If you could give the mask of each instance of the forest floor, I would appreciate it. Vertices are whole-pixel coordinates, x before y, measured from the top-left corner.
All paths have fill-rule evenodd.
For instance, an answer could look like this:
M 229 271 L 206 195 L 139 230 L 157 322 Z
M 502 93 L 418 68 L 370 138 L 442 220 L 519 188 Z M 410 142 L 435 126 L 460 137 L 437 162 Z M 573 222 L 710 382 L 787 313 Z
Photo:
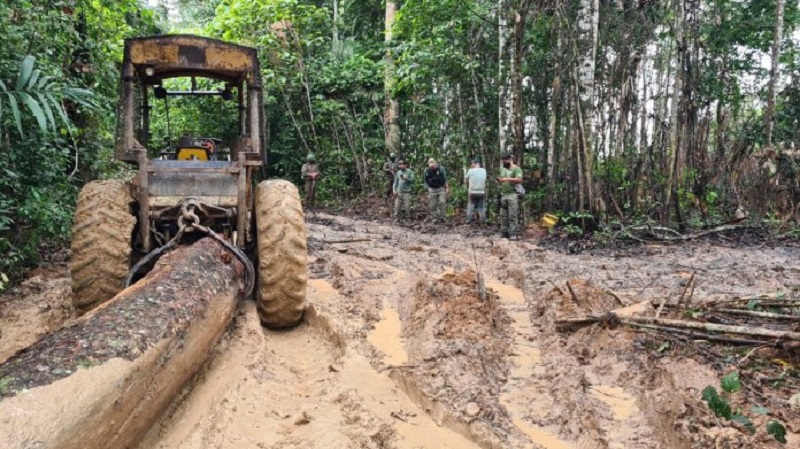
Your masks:
M 200 373 L 143 441 L 139 448 L 552 448 L 800 448 L 800 412 L 785 401 L 793 386 L 758 386 L 759 397 L 736 392 L 729 400 L 753 421 L 757 432 L 752 435 L 735 422 L 715 417 L 701 398 L 701 391 L 748 358 L 757 358 L 765 372 L 797 376 L 798 355 L 774 353 L 771 348 L 721 349 L 726 358 L 714 361 L 677 340 L 620 327 L 590 326 L 567 332 L 556 331 L 555 320 L 615 310 L 620 314 L 654 315 L 654 304 L 677 301 L 692 282 L 694 303 L 780 292 L 796 297 L 800 294 L 800 250 L 797 246 L 700 239 L 689 242 L 596 248 L 582 244 L 580 252 L 561 240 L 541 241 L 536 230 L 520 242 L 498 239 L 494 230 L 451 226 L 397 227 L 378 216 L 369 218 L 316 213 L 308 217 L 310 311 L 300 328 L 279 333 L 261 328 L 252 302 L 243 300 L 230 330 Z M 24 282 L 0 296 L 0 361 L 71 319 L 66 255 L 58 255 L 53 261 L 32 272 Z M 774 417 L 786 423 L 788 443 L 780 445 L 766 433 L 766 420 Z M 481 300 L 478 273 L 487 287 Z

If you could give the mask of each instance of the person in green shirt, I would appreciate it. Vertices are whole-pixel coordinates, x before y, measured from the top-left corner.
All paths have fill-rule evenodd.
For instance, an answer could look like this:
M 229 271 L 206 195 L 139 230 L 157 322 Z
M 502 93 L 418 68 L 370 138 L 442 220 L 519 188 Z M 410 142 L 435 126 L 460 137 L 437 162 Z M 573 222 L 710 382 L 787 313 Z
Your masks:
M 395 199 L 394 210 L 394 222 L 397 223 L 402 219 L 411 219 L 410 208 L 412 192 L 412 186 L 415 179 L 415 175 L 407 166 L 406 160 L 398 159 L 397 164 L 397 170 L 395 173 L 393 188 L 393 195 Z
M 519 200 L 515 185 L 522 183 L 523 173 L 522 169 L 514 163 L 511 154 L 506 153 L 501 156 L 502 164 L 499 171 L 499 175 L 497 181 L 500 185 L 500 196 L 501 194 L 500 209 L 501 233 L 503 238 L 509 238 L 513 235 L 519 235 L 519 225 L 518 221 L 519 211 Z

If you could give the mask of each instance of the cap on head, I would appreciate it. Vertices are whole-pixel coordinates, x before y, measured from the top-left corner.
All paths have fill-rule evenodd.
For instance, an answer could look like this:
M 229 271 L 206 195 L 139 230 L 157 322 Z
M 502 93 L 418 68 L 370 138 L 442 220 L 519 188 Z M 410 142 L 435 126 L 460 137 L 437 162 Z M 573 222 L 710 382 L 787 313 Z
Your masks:
M 397 156 L 397 154 L 393 152 L 392 151 L 389 155 L 390 158 L 396 158 Z
M 501 155 L 501 160 L 510 160 L 512 159 L 512 155 L 509 153 L 505 153 Z
M 480 164 L 481 161 L 479 157 L 473 157 L 470 162 Z
M 306 161 L 315 161 L 315 155 L 313 153 L 309 153 L 306 157 Z

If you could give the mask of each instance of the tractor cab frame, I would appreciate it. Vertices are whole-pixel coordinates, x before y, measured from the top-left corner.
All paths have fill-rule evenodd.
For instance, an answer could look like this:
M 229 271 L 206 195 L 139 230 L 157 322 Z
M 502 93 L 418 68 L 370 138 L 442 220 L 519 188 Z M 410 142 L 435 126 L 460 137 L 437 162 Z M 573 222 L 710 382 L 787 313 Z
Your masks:
M 115 156 L 119 160 L 138 165 L 138 173 L 133 182 L 137 207 L 137 231 L 134 236 L 134 248 L 144 255 L 168 241 L 175 233 L 182 206 L 189 200 L 202 225 L 224 235 L 242 250 L 252 240 L 251 219 L 253 201 L 251 187 L 252 172 L 264 163 L 263 109 L 259 63 L 255 49 L 192 35 L 167 35 L 129 39 L 125 41 L 122 71 Z M 182 137 L 174 151 L 159 151 L 151 147 L 151 116 L 154 100 L 175 96 L 204 96 L 218 95 L 227 100 L 236 100 L 238 115 L 237 137 L 226 148 L 220 140 L 212 137 Z M 166 79 L 187 77 L 192 79 L 192 89 L 183 91 L 171 91 L 163 84 Z M 206 91 L 196 89 L 196 78 L 204 78 L 224 82 L 225 89 Z

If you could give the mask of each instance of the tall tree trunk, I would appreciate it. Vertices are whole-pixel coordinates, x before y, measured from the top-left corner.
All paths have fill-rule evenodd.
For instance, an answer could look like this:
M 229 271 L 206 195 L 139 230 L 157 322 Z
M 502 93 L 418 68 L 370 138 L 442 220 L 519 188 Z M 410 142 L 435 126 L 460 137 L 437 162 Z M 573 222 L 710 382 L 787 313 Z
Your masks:
M 599 17 L 599 0 L 579 0 L 578 23 L 578 90 L 579 104 L 577 109 L 579 125 L 581 130 L 579 142 L 583 154 L 580 162 L 584 179 L 585 196 L 579 207 L 594 210 L 593 179 L 593 152 L 594 110 L 593 100 L 595 75 L 595 66 Z
M 340 49 L 340 45 L 338 27 L 339 20 L 340 16 L 339 5 L 339 0 L 332 0 L 333 15 L 332 34 L 332 45 L 333 53 L 337 53 Z
M 384 90 L 385 99 L 384 118 L 386 128 L 385 135 L 385 144 L 387 152 L 392 153 L 400 153 L 399 104 L 393 93 L 396 81 L 393 53 L 391 48 L 393 37 L 393 26 L 397 11 L 397 4 L 395 1 L 387 0 L 385 12 L 385 59 L 386 65 L 385 69 Z
M 557 122 L 561 93 L 561 61 L 560 52 L 556 52 L 556 57 L 555 66 L 551 90 L 551 102 L 549 110 L 548 138 L 547 153 L 547 175 L 546 173 L 547 185 L 546 208 L 549 211 L 554 203 L 555 187 L 556 182 L 555 175 L 555 156 L 556 144 Z M 556 48 L 560 50 L 562 41 L 560 32 L 556 30 Z
M 783 30 L 784 8 L 785 0 L 776 0 L 776 14 L 775 31 L 771 54 L 771 64 L 767 108 L 765 112 L 766 148 L 772 148 L 772 138 L 774 123 L 775 93 L 776 87 L 779 77 L 779 58 L 781 41 Z
M 683 29 L 684 15 L 683 0 L 675 0 L 676 9 L 675 26 L 675 71 L 672 90 L 670 113 L 670 134 L 668 150 L 666 156 L 667 181 L 664 191 L 665 200 L 663 206 L 662 220 L 665 224 L 669 221 L 670 213 L 670 204 L 672 200 L 672 192 L 675 181 L 675 170 L 680 156 L 679 143 L 679 130 L 680 126 L 679 119 L 680 100 L 682 88 L 683 58 L 685 46 Z
M 525 25 L 529 0 L 523 0 L 520 5 L 515 17 L 513 32 L 514 43 L 511 70 L 510 74 L 512 89 L 512 112 L 513 134 L 514 139 L 513 146 L 514 161 L 518 164 L 522 164 L 525 140 L 524 120 L 522 102 L 522 77 L 521 68 L 523 56 L 523 42 L 525 31 Z
M 504 0 L 498 0 L 497 10 L 498 18 L 498 76 L 497 80 L 498 86 L 498 140 L 500 153 L 504 153 L 508 150 L 507 137 L 507 129 L 509 117 L 510 102 L 508 81 L 506 77 L 504 61 L 509 32 L 507 22 L 506 9 Z

